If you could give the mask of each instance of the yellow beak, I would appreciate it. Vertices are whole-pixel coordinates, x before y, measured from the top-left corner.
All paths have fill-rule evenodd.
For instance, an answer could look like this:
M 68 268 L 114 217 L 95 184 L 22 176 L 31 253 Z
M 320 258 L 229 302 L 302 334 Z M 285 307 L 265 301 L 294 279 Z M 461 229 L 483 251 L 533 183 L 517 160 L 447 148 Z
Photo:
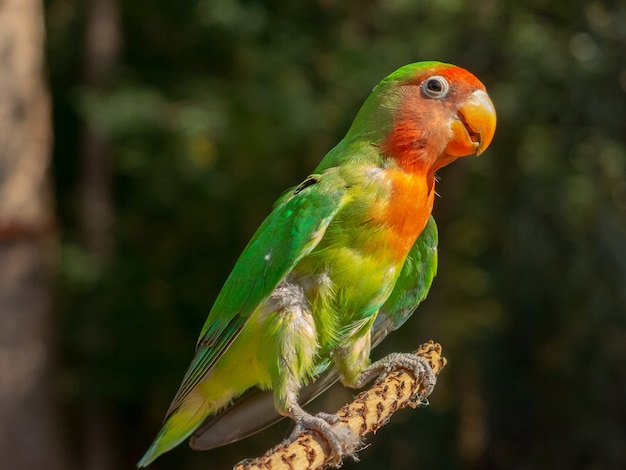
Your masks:
M 491 142 L 495 133 L 496 123 L 496 115 L 494 106 L 487 93 L 481 90 L 475 90 L 470 97 L 459 106 L 456 118 L 451 123 L 452 138 L 448 144 L 446 150 L 447 154 L 454 157 L 461 157 L 476 154 L 477 156 L 484 152 Z

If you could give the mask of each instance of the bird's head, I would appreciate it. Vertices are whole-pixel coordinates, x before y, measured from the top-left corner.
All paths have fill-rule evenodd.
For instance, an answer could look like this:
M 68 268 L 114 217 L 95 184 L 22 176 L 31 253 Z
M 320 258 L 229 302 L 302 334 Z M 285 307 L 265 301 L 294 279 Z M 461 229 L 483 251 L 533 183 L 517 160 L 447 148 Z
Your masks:
M 471 155 L 480 155 L 489 145 L 495 133 L 496 121 L 495 109 L 482 83 L 468 71 L 453 65 L 436 62 L 420 62 L 402 67 L 383 80 L 376 88 L 359 113 L 351 131 L 363 131 L 375 140 L 386 157 L 396 160 L 399 165 L 410 171 L 427 171 L 431 173 L 460 157 Z

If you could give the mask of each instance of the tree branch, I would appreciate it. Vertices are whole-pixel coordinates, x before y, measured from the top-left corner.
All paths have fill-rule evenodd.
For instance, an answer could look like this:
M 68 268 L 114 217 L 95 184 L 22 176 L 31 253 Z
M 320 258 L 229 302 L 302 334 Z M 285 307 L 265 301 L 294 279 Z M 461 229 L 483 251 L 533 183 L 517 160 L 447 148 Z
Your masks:
M 348 454 L 359 450 L 361 438 L 385 425 L 395 411 L 407 407 L 416 408 L 422 404 L 424 388 L 421 377 L 416 377 L 408 370 L 398 370 L 390 373 L 382 380 L 375 383 L 371 388 L 360 393 L 353 402 L 342 407 L 336 414 L 340 418 L 340 422 L 332 427 L 342 435 L 354 435 L 354 448 L 348 450 Z M 314 470 L 326 468 L 334 464 L 330 448 L 324 438 L 313 432 L 306 431 L 300 434 L 295 441 L 288 444 L 283 443 L 270 450 L 260 457 L 243 461 L 235 466 L 234 470 L 263 470 L 301 469 Z M 421 346 L 415 353 L 428 361 L 436 376 L 446 364 L 446 359 L 441 356 L 442 350 L 440 344 L 431 341 Z

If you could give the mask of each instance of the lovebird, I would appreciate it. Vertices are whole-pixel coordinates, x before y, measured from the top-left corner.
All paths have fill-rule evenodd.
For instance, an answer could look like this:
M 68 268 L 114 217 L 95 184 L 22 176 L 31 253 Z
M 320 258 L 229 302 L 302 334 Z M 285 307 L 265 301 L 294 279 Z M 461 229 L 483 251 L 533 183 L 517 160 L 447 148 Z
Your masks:
M 337 379 L 348 387 L 360 388 L 377 374 L 397 366 L 425 371 L 417 356 L 396 353 L 371 364 L 370 349 L 403 323 L 427 294 L 437 269 L 437 228 L 431 216 L 435 194 L 436 171 L 460 157 L 481 154 L 491 143 L 496 127 L 496 112 L 483 84 L 472 73 L 454 65 L 429 61 L 405 65 L 383 79 L 366 99 L 344 138 L 325 156 L 315 170 L 297 186 L 283 194 L 241 254 L 214 303 L 199 336 L 194 357 L 167 412 L 164 425 L 138 465 L 142 468 L 189 437 L 195 449 L 208 449 L 241 439 L 286 416 L 296 422 L 294 433 L 308 429 L 326 438 L 338 462 L 344 453 L 343 439 L 332 430 L 335 415 L 307 413 L 302 406 Z

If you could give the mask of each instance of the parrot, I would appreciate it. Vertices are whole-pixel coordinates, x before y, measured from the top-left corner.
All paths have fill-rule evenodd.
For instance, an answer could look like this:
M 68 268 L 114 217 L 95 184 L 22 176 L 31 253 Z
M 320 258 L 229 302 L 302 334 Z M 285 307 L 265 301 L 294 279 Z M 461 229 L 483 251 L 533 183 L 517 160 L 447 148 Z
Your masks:
M 143 467 L 189 438 L 194 449 L 211 449 L 249 436 L 286 416 L 296 423 L 289 440 L 305 429 L 320 434 L 329 444 L 336 462 L 345 454 L 342 437 L 332 429 L 337 417 L 326 413 L 310 414 L 302 407 L 338 379 L 346 387 L 360 388 L 378 374 L 400 366 L 425 374 L 428 383 L 435 384 L 427 362 L 412 354 L 394 353 L 372 364 L 370 350 L 407 320 L 427 294 L 437 270 L 437 227 L 432 216 L 437 171 L 460 157 L 482 154 L 493 140 L 496 124 L 495 108 L 482 82 L 466 69 L 450 64 L 425 60 L 400 67 L 377 84 L 356 115 L 344 138 L 330 150 L 308 177 L 281 196 L 241 254 L 213 304 L 197 340 L 195 354 L 167 412 L 164 424 L 137 467 Z

